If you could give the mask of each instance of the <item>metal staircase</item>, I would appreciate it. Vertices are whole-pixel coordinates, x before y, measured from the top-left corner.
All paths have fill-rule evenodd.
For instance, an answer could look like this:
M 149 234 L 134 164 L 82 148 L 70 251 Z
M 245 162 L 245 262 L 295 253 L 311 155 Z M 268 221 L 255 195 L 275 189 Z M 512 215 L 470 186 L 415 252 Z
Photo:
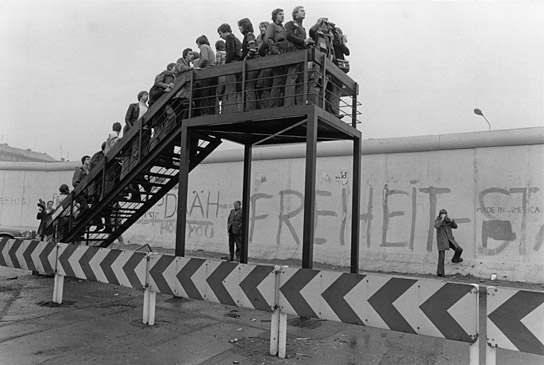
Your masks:
M 102 247 L 107 247 L 179 183 L 181 191 L 187 189 L 187 173 L 199 164 L 225 139 L 245 146 L 245 155 L 250 156 L 254 146 L 293 143 L 305 143 L 314 149 L 318 141 L 353 140 L 358 147 L 361 138 L 357 129 L 358 84 L 337 67 L 334 63 L 318 50 L 312 49 L 305 52 L 294 52 L 248 60 L 182 73 L 177 79 L 173 90 L 160 97 L 80 183 L 46 221 L 46 228 L 55 227 L 55 240 L 59 242 L 75 242 Z M 293 98 L 295 102 L 281 107 L 272 102 L 282 101 L 284 97 L 273 96 L 275 78 L 288 76 L 272 74 L 271 70 L 293 70 L 292 65 L 298 65 Z M 179 224 L 176 241 L 184 240 L 184 224 Z M 315 164 L 315 153 L 311 151 L 307 157 L 307 164 Z M 251 196 L 245 187 L 243 201 L 248 202 Z M 224 85 L 224 93 L 214 93 L 218 85 Z M 250 163 L 244 162 L 244 174 L 250 170 Z M 185 190 L 179 198 L 178 204 L 186 199 Z M 316 136 L 308 136 L 309 125 L 312 129 Z M 348 123 L 340 121 L 347 116 Z M 179 161 L 189 161 L 182 166 Z
M 46 227 L 54 226 L 56 231 L 55 240 L 59 242 L 75 242 L 100 247 L 107 247 L 142 216 L 178 183 L 180 163 L 180 145 L 183 121 L 189 116 L 188 106 L 173 98 L 185 82 L 192 82 L 192 79 L 181 78 L 171 92 L 161 97 L 147 112 L 113 147 L 97 166 L 93 167 L 89 173 L 53 213 L 47 218 Z M 221 143 L 221 139 L 207 134 L 191 134 L 191 150 L 189 156 L 189 170 L 193 169 Z

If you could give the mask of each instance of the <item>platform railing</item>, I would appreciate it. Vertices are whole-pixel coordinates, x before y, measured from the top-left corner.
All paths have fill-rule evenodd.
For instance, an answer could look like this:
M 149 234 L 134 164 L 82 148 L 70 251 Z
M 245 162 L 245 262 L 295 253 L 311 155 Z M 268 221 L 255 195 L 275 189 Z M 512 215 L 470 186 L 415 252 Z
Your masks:
M 313 49 L 257 58 L 192 71 L 193 82 L 191 96 L 191 117 L 214 114 L 238 113 L 264 109 L 311 104 L 317 105 L 340 119 L 348 117 L 345 121 L 356 127 L 360 113 L 356 108 L 361 105 L 357 100 L 358 84 L 342 71 L 330 60 L 325 58 L 322 52 Z
M 142 160 L 147 156 L 186 119 L 209 115 L 218 115 L 311 104 L 317 105 L 356 129 L 360 112 L 356 109 L 360 104 L 357 100 L 358 84 L 319 51 L 312 49 L 258 58 L 184 72 L 177 77 L 174 88 L 160 96 L 143 117 L 134 124 L 71 194 L 69 198 L 48 218 L 48 225 L 57 220 L 56 239 L 60 239 L 76 225 L 78 217 L 84 216 L 93 205 L 105 199 L 115 204 L 118 187 L 127 184 L 132 171 L 140 165 Z M 130 190 L 137 196 L 155 191 L 145 191 L 139 184 L 132 184 L 125 191 Z M 171 156 L 179 155 L 179 148 L 172 144 Z M 143 202 L 123 202 L 139 207 Z M 98 231 L 101 217 L 97 217 L 95 225 Z M 179 97 L 182 90 L 188 90 L 184 97 Z M 176 168 L 174 158 L 171 168 Z M 171 175 L 170 169 L 165 173 Z M 160 189 L 155 186 L 150 189 Z

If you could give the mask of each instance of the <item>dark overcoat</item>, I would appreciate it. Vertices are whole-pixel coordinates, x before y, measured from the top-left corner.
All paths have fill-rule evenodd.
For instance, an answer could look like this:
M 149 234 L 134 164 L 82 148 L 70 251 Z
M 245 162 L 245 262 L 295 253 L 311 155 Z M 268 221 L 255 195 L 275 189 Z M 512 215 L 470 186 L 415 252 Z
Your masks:
M 460 246 L 455 240 L 452 233 L 452 229 L 456 229 L 458 227 L 455 221 L 451 220 L 447 222 L 437 217 L 434 222 L 434 226 L 437 231 L 437 246 L 439 251 L 444 250 L 450 250 L 450 241 L 456 248 Z

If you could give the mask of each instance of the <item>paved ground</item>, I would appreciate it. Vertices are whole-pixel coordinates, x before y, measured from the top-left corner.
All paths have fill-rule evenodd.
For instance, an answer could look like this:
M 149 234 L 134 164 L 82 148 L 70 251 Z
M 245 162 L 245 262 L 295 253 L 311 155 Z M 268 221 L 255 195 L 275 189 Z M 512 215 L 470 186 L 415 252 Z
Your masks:
M 287 358 L 281 359 L 269 355 L 270 313 L 261 312 L 200 301 L 179 299 L 164 295 L 157 295 L 156 326 L 142 325 L 143 293 L 128 288 L 67 278 L 64 287 L 63 305 L 59 306 L 52 305 L 53 278 L 34 276 L 25 271 L 0 267 L 0 365 L 23 364 L 196 364 L 204 365 L 221 364 L 381 364 L 467 364 L 469 345 L 464 343 L 319 320 L 305 320 L 290 316 L 288 321 Z M 544 357 L 498 350 L 497 364 L 544 364 Z M 481 335 L 485 339 L 485 314 L 480 317 Z M 196 252 L 194 256 L 218 258 L 216 254 Z M 456 277 L 445 279 L 475 282 L 474 278 Z M 485 296 L 481 293 L 481 310 L 485 310 Z M 335 269 L 316 264 L 315 269 Z M 506 283 L 478 282 L 482 285 Z M 523 285 L 541 290 L 541 286 Z M 522 284 L 508 283 L 512 287 Z

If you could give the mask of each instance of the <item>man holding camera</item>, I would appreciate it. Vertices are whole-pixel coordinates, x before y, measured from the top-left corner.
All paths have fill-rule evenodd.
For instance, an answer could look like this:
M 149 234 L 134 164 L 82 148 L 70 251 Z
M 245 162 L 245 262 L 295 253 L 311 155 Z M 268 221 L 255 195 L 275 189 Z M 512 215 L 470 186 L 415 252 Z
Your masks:
M 39 210 L 36 217 L 40 222 L 37 234 L 41 241 L 50 241 L 52 233 L 52 229 L 45 230 L 45 224 L 47 216 L 53 211 L 53 201 L 48 201 L 47 204 L 40 198 L 37 205 Z
M 327 86 L 328 82 L 335 81 L 330 79 L 329 75 L 322 74 L 324 69 L 323 65 L 315 61 L 312 66 L 312 72 L 308 82 L 308 99 L 310 103 L 320 106 L 330 112 L 331 96 L 330 92 L 325 94 L 326 104 L 322 105 L 322 98 Z M 319 51 L 327 58 L 333 62 L 335 62 L 335 57 L 333 43 L 334 36 L 331 30 L 335 28 L 334 23 L 328 21 L 328 18 L 319 18 L 316 24 L 310 28 L 309 33 L 310 37 L 314 42 L 314 47 Z M 319 62 L 323 63 L 326 60 L 322 60 Z
M 441 277 L 445 276 L 444 264 L 445 258 L 445 251 L 451 248 L 455 251 L 454 255 L 451 261 L 454 263 L 460 263 L 464 260 L 461 257 L 463 250 L 456 241 L 452 234 L 452 228 L 456 229 L 458 226 L 455 221 L 448 217 L 446 209 L 441 209 L 437 218 L 435 219 L 434 226 L 437 231 L 437 245 L 439 253 L 437 271 L 437 276 Z

